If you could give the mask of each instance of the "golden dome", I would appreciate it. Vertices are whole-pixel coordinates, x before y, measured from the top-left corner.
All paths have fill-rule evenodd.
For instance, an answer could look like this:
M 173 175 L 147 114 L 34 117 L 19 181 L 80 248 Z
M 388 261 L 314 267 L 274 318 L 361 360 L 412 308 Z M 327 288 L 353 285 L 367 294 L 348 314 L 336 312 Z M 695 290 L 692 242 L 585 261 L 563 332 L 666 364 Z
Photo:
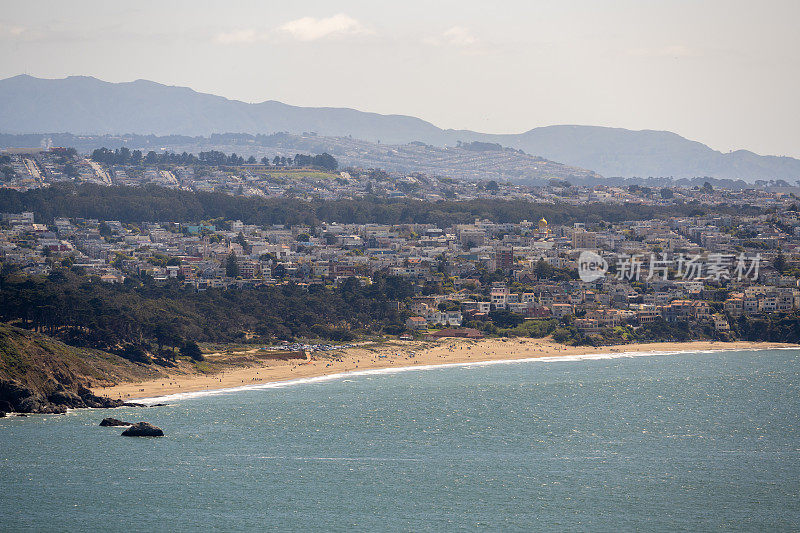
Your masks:
M 540 228 L 541 227 L 546 227 L 548 224 L 547 220 L 543 217 L 542 217 L 538 224 Z

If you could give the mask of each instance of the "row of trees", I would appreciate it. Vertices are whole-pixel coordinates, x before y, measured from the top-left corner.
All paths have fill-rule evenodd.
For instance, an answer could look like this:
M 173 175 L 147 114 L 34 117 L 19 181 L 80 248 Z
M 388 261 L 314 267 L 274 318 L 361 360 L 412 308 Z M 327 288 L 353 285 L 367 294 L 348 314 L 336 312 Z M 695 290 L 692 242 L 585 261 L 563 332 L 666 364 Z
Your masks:
M 524 320 L 522 316 L 506 310 L 498 310 L 490 312 L 488 321 L 472 321 L 467 326 L 479 329 L 489 334 L 508 336 L 541 338 L 550 335 L 558 342 L 574 345 L 599 345 L 620 344 L 631 342 L 649 342 L 686 341 L 698 339 L 730 340 L 737 339 L 753 341 L 786 342 L 795 343 L 800 336 L 800 312 L 751 316 L 729 317 L 730 332 L 716 331 L 712 323 L 693 321 L 666 322 L 663 318 L 636 328 L 629 324 L 614 327 L 602 328 L 598 333 L 584 334 L 574 326 L 574 317 L 567 317 L 560 319 Z
M 153 165 L 163 163 L 187 164 L 196 162 L 197 158 L 193 155 L 185 152 L 182 154 L 177 154 L 170 152 L 158 153 L 151 150 L 145 157 L 141 150 L 131 150 L 127 147 L 123 147 L 115 150 L 111 150 L 104 147 L 93 150 L 90 156 L 93 161 L 110 165 L 135 165 L 146 164 Z
M 294 166 L 299 167 L 313 167 L 328 170 L 336 170 L 338 167 L 338 162 L 334 157 L 326 153 L 313 156 L 300 154 L 296 154 L 293 161 Z
M 294 157 L 276 156 L 271 160 L 271 166 L 286 168 L 292 167 L 297 168 L 316 168 L 326 170 L 336 170 L 338 167 L 338 162 L 334 157 L 326 153 L 315 155 L 296 154 Z M 221 166 L 231 166 L 247 164 L 257 164 L 256 157 L 251 156 L 245 160 L 242 156 L 238 156 L 234 153 L 228 156 L 221 152 L 217 151 L 212 151 L 208 152 L 200 152 L 198 159 L 200 163 Z M 270 166 L 270 160 L 266 157 L 262 157 L 259 162 L 265 166 Z
M 193 165 L 234 166 L 259 163 L 253 155 L 246 158 L 235 153 L 228 155 L 220 151 L 213 150 L 199 152 L 198 156 L 185 152 L 179 154 L 167 151 L 163 152 L 150 151 L 145 154 L 139 150 L 131 150 L 127 147 L 111 150 L 104 147 L 93 150 L 90 156 L 92 160 L 110 165 L 159 165 L 170 164 Z M 294 158 L 277 156 L 272 159 L 272 166 L 281 167 L 310 167 L 328 170 L 334 170 L 338 168 L 338 161 L 328 153 L 313 155 L 296 154 Z M 270 161 L 266 156 L 260 159 L 261 165 L 270 166 Z
M 12 167 L 10 166 L 11 162 L 11 157 L 7 155 L 0 155 L 0 179 L 5 180 L 9 180 L 14 177 L 15 177 L 16 173 Z
M 700 207 L 691 205 L 663 207 L 634 204 L 619 205 L 600 203 L 580 205 L 560 204 L 539 204 L 521 200 L 487 199 L 430 202 L 408 199 L 389 199 L 375 198 L 303 201 L 299 199 L 239 197 L 224 194 L 174 190 L 151 185 L 140 187 L 110 187 L 88 184 L 60 183 L 49 187 L 21 192 L 0 188 L 0 212 L 33 211 L 39 221 L 48 222 L 57 217 L 80 217 L 136 223 L 144 221 L 192 222 L 221 218 L 231 220 L 239 219 L 248 224 L 295 224 L 318 225 L 322 222 L 404 224 L 418 223 L 435 224 L 441 227 L 472 222 L 476 218 L 488 219 L 500 223 L 515 223 L 524 220 L 537 220 L 543 217 L 555 224 L 617 222 L 709 213 L 744 214 L 761 212 L 757 207 L 748 208 L 719 206 Z
M 248 333 L 261 341 L 315 337 L 334 340 L 349 340 L 355 333 L 380 332 L 387 328 L 394 331 L 402 327 L 404 317 L 393 303 L 413 295 L 411 284 L 399 277 L 377 277 L 372 285 L 362 287 L 354 277 L 335 289 L 313 286 L 308 289 L 292 285 L 235 290 L 214 289 L 197 292 L 177 282 L 164 284 L 128 282 L 120 285 L 102 283 L 64 268 L 57 268 L 47 277 L 26 276 L 7 266 L 0 275 L 0 320 L 43 332 L 78 346 L 88 346 L 115 352 L 135 359 L 142 349 L 158 353 L 186 348 L 187 340 L 225 342 L 242 341 Z

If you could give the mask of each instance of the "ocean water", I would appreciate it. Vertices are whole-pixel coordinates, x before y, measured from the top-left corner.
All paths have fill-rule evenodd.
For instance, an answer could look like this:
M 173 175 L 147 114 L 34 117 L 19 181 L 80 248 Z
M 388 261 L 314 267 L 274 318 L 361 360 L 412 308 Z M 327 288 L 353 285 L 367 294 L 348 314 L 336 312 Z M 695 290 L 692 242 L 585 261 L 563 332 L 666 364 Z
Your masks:
M 360 374 L 261 389 L 169 399 L 169 406 L 146 409 L 80 410 L 66 415 L 0 419 L 0 531 L 182 531 L 186 530 L 381 531 L 497 530 L 510 531 L 767 531 L 800 530 L 800 350 L 771 350 L 622 357 L 447 367 L 410 372 Z M 165 439 L 121 438 L 121 429 L 96 426 L 104 416 L 152 422 L 166 430 Z

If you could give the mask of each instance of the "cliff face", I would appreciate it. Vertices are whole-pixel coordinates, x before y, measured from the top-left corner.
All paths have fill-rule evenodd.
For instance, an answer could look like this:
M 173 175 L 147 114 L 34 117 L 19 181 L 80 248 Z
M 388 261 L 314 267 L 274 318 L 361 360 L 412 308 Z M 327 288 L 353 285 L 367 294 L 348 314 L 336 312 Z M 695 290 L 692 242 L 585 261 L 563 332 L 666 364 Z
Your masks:
M 95 396 L 87 387 L 101 384 L 108 384 L 157 376 L 158 372 L 147 367 L 101 351 L 73 347 L 46 336 L 0 323 L 0 412 L 45 413 L 63 413 L 68 408 L 95 407 L 117 407 L 124 402 Z

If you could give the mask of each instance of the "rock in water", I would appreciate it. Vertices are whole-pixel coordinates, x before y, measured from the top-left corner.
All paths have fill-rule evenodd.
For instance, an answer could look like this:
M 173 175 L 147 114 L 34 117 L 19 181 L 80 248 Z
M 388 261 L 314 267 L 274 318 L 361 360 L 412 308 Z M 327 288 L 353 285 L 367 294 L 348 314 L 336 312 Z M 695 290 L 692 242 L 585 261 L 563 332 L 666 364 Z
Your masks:
M 145 422 L 140 422 L 135 424 L 134 424 L 123 432 L 121 436 L 142 437 L 157 437 L 164 436 L 162 429 Z
M 105 427 L 129 426 L 133 425 L 132 423 L 126 422 L 113 418 L 108 417 L 103 419 L 99 425 Z

